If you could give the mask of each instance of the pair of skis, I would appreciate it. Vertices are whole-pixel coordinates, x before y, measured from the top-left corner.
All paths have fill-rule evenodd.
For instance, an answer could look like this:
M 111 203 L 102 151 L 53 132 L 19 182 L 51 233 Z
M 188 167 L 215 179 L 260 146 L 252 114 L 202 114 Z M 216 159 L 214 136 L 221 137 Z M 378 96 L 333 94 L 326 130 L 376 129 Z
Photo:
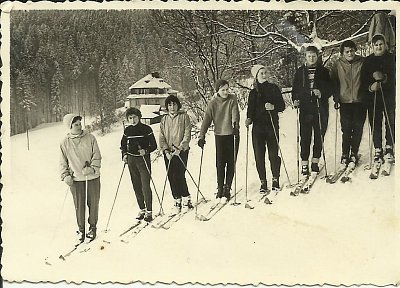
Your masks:
M 384 157 L 384 161 L 383 162 L 380 158 L 378 161 L 374 161 L 371 168 L 371 172 L 369 178 L 374 180 L 378 178 L 380 173 L 381 174 L 384 176 L 389 176 L 391 172 L 392 165 L 394 164 L 394 159 L 388 154 L 387 153 Z
M 177 222 L 181 219 L 189 212 L 193 210 L 198 206 L 203 203 L 208 203 L 206 202 L 210 201 L 203 198 L 196 204 L 195 204 L 193 208 L 189 209 L 187 209 L 178 213 L 171 214 L 166 216 L 161 219 L 157 223 L 153 223 L 151 226 L 156 229 L 161 229 L 161 228 L 166 230 L 172 227 L 173 224 Z

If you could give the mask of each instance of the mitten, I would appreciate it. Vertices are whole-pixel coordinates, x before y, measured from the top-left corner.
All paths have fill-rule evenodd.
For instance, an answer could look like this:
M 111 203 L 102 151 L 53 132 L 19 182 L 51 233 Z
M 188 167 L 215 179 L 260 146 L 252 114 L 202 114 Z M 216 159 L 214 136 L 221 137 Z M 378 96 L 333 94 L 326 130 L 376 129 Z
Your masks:
M 206 142 L 204 138 L 200 138 L 198 141 L 198 146 L 203 149 L 205 144 L 206 144 Z
M 313 89 L 313 93 L 317 98 L 321 98 L 321 93 L 319 89 Z
M 385 77 L 383 73 L 379 71 L 375 71 L 373 74 L 373 76 L 374 80 L 380 82 L 378 81 L 382 81 L 386 78 Z
M 380 87 L 379 83 L 378 82 L 374 82 L 369 88 L 369 89 L 371 92 L 376 91 L 378 91 Z
M 138 152 L 140 156 L 144 156 L 146 154 L 146 150 L 144 149 L 139 149 Z
M 69 186 L 72 186 L 74 183 L 73 178 L 69 175 L 67 176 L 62 180 Z
M 293 105 L 295 109 L 299 108 L 300 104 L 300 101 L 298 100 L 294 100 Z
M 269 111 L 274 110 L 274 105 L 268 102 L 266 103 L 265 104 L 265 110 Z
M 245 125 L 248 129 L 249 125 L 253 124 L 252 123 L 252 119 L 251 118 L 247 118 L 245 121 Z
M 124 163 L 128 163 L 128 155 L 127 154 L 123 156 L 122 160 Z
M 337 111 L 340 107 L 340 103 L 339 102 L 336 102 L 334 103 L 334 107 Z
M 85 176 L 87 176 L 91 174 L 94 174 L 95 173 L 94 168 L 90 167 L 84 167 L 82 170 L 82 174 Z

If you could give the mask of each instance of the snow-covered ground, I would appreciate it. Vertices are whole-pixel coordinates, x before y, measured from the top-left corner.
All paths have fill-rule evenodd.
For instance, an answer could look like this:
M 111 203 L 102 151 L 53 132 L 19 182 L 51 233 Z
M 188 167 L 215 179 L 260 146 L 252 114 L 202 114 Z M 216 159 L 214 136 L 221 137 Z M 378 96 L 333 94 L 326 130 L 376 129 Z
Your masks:
M 107 233 L 98 235 L 112 243 L 98 242 L 90 251 L 72 256 L 65 261 L 58 260 L 58 255 L 70 249 L 76 228 L 72 198 L 65 184 L 59 180 L 58 155 L 60 142 L 67 131 L 61 123 L 45 124 L 30 132 L 30 151 L 26 147 L 26 134 L 10 137 L 11 151 L 6 155 L 3 172 L 5 188 L 2 192 L 3 246 L 2 275 L 5 280 L 51 281 L 128 282 L 139 280 L 146 282 L 183 283 L 191 282 L 216 283 L 320 284 L 324 283 L 339 284 L 372 283 L 382 285 L 397 282 L 400 278 L 400 228 L 398 186 L 395 167 L 390 176 L 372 180 L 368 179 L 369 171 L 362 169 L 369 162 L 367 121 L 360 151 L 363 163 L 354 173 L 351 183 L 328 184 L 319 178 L 309 195 L 289 196 L 290 189 L 284 187 L 272 206 L 256 202 L 259 185 L 249 132 L 248 198 L 255 209 L 245 209 L 245 177 L 246 131 L 243 111 L 241 121 L 241 139 L 237 167 L 237 185 L 239 206 L 228 205 L 211 221 L 203 222 L 196 220 L 192 211 L 168 230 L 147 228 L 128 244 L 118 241 L 118 235 L 133 222 L 138 210 L 128 171 L 124 173 Z M 111 133 L 101 137 L 95 133 L 103 156 L 101 174 L 101 194 L 98 231 L 105 229 L 123 166 L 118 145 L 123 131 L 121 124 Z M 283 157 L 291 182 L 297 181 L 296 154 L 296 111 L 288 108 L 280 116 L 280 140 Z M 206 138 L 200 189 L 207 199 L 214 199 L 216 182 L 214 136 L 211 131 Z M 334 170 L 335 109 L 331 113 L 325 144 L 328 172 Z M 193 138 L 189 158 L 188 169 L 197 183 L 201 151 Z M 164 163 L 161 158 L 152 163 L 155 186 L 161 198 L 165 175 Z M 167 184 L 163 206 L 167 211 L 172 205 L 172 197 Z M 188 182 L 192 197 L 196 200 L 196 188 L 188 174 Z M 289 184 L 283 164 L 281 170 L 281 185 Z M 158 211 L 158 200 L 153 190 L 154 211 Z M 339 125 L 337 149 L 339 154 L 341 141 Z M 199 207 L 199 213 L 204 213 L 210 203 Z M 153 130 L 158 134 L 159 125 L 152 125 Z M 268 181 L 271 175 L 267 159 Z M 49 260 L 52 265 L 45 264 L 46 256 Z

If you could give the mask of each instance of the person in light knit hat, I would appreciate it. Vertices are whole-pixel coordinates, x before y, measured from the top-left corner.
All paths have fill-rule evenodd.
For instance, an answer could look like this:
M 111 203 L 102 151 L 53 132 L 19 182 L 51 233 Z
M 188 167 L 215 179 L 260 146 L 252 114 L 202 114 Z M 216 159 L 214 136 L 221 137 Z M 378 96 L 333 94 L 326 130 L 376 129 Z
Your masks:
M 268 153 L 272 174 L 272 189 L 279 189 L 279 183 L 281 160 L 278 154 L 279 150 L 279 119 L 278 112 L 282 112 L 285 108 L 285 104 L 280 90 L 278 86 L 272 83 L 268 82 L 266 68 L 262 65 L 256 64 L 251 69 L 251 73 L 254 78 L 254 87 L 249 93 L 247 114 L 247 118 L 245 123 L 247 128 L 253 123 L 252 136 L 252 141 L 257 170 L 261 184 L 260 193 L 268 193 L 266 174 L 265 161 L 266 145 L 268 148 Z
M 168 112 L 168 114 L 163 117 L 160 123 L 159 143 L 160 149 L 163 152 L 165 165 L 167 169 L 168 177 L 173 197 L 175 201 L 172 214 L 176 214 L 181 211 L 186 211 L 193 208 L 185 176 L 189 152 L 189 144 L 191 137 L 191 130 L 192 126 L 188 114 L 184 111 L 181 110 L 181 104 L 178 98 L 173 95 L 169 95 L 165 101 L 165 106 Z
M 223 79 L 218 79 L 215 84 L 216 95 L 208 104 L 201 127 L 199 136 L 198 145 L 203 149 L 206 142 L 205 139 L 205 135 L 212 122 L 214 123 L 214 127 L 216 154 L 217 182 L 218 186 L 218 190 L 216 198 L 220 202 L 225 203 L 230 200 L 231 195 L 230 193 L 232 182 L 234 175 L 234 158 L 235 160 L 234 152 L 237 156 L 239 144 L 239 120 L 240 120 L 238 104 L 236 96 L 232 94 L 229 94 L 229 83 Z M 236 151 L 234 151 L 234 146 L 236 147 Z
M 64 116 L 63 121 L 69 132 L 60 145 L 60 160 L 61 180 L 65 182 L 70 188 L 73 198 L 75 208 L 78 227 L 78 243 L 84 242 L 86 236 L 89 240 L 93 240 L 96 236 L 97 225 L 100 194 L 100 178 L 101 154 L 96 139 L 93 135 L 82 129 L 81 117 L 76 114 L 68 114 Z M 85 219 L 86 201 L 89 209 L 89 216 L 88 221 L 90 226 L 85 236 Z

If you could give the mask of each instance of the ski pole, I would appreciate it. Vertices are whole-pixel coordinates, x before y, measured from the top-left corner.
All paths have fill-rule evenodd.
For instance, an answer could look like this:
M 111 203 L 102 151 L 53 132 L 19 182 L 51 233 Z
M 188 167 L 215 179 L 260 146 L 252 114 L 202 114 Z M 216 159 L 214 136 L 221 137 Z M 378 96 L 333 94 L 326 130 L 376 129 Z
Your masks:
M 237 161 L 236 149 L 238 148 L 236 144 L 237 136 L 234 135 L 234 144 L 233 142 L 234 150 L 234 168 L 234 203 L 231 204 L 235 206 L 242 204 L 236 201 L 237 188 L 236 183 L 236 159 Z
M 335 118 L 335 131 L 334 152 L 335 153 L 334 160 L 334 168 L 335 174 L 337 171 L 337 167 L 336 163 L 337 155 L 337 140 L 338 124 L 338 109 L 336 109 Z
M 165 192 L 166 184 L 168 177 L 168 175 L 170 167 L 171 160 L 168 160 L 167 171 L 166 169 L 166 174 L 163 187 L 162 195 L 161 199 L 161 203 L 163 203 L 164 196 Z M 162 211 L 161 212 L 161 207 L 159 213 L 160 215 Z
M 274 133 L 276 142 L 277 142 L 278 147 L 282 160 L 287 177 L 289 183 L 289 187 L 292 186 L 288 173 L 286 167 L 282 152 L 279 142 L 278 136 L 276 130 L 275 125 L 273 121 L 272 115 L 269 109 L 268 111 L 268 115 L 269 113 L 270 118 Z
M 205 202 L 206 200 L 204 196 L 200 190 L 199 187 L 195 181 L 193 177 L 187 168 L 187 167 L 182 159 L 180 155 L 176 155 L 180 160 L 186 171 L 188 173 L 192 180 L 198 190 L 198 193 L 200 193 L 204 200 Z M 173 144 L 174 148 L 179 149 L 174 145 Z
M 121 181 L 126 165 L 125 161 L 123 167 L 122 171 L 118 184 L 116 192 L 111 209 L 108 219 L 105 231 L 106 232 L 108 231 L 108 227 L 111 217 L 113 210 L 117 197 Z
M 300 171 L 299 150 L 300 138 L 299 133 L 300 135 L 299 122 L 299 110 L 300 109 L 296 108 L 297 118 L 297 123 L 296 121 L 297 129 L 297 140 L 296 138 L 297 144 L 296 148 L 297 150 L 297 182 L 301 181 L 300 180 Z
M 319 98 L 317 97 L 316 96 L 317 104 L 318 117 L 319 123 L 319 129 L 321 141 L 322 147 L 323 156 L 325 171 L 325 175 L 326 179 L 328 177 L 327 173 L 327 169 L 325 153 L 324 144 L 324 140 L 322 134 L 322 126 L 321 122 L 320 107 Z
M 198 183 L 198 187 L 200 187 L 200 183 L 202 167 L 203 156 L 204 148 L 203 148 L 201 153 L 200 164 L 199 172 Z M 198 216 L 197 210 L 197 208 L 199 201 L 199 190 L 200 192 L 199 188 L 196 193 L 196 205 L 195 212 L 195 216 L 196 220 Z
M 384 107 L 384 109 L 386 120 L 388 124 L 390 134 L 392 141 L 392 143 L 396 143 L 394 141 L 394 136 L 392 128 L 389 117 L 387 110 L 386 103 L 384 96 L 383 90 L 382 87 L 380 80 L 378 83 L 379 83 L 381 92 L 382 99 Z
M 372 141 L 370 141 L 370 167 L 372 170 L 372 163 L 373 159 L 372 152 L 373 154 L 372 150 L 374 145 L 373 144 L 372 145 L 374 136 L 375 122 L 376 104 L 377 93 L 375 90 L 374 97 L 373 107 L 372 124 L 371 131 L 372 137 Z
M 147 170 L 149 174 L 151 182 L 152 182 L 156 195 L 160 205 L 160 213 L 164 213 L 163 211 L 162 204 L 160 200 L 159 196 L 157 192 L 155 184 L 153 180 L 153 177 L 151 176 L 151 172 L 147 163 L 144 155 L 142 155 L 142 158 L 145 164 Z
M 246 201 L 245 208 L 253 209 L 255 207 L 250 206 L 248 198 L 248 152 L 249 134 L 249 128 L 247 125 L 246 130 L 246 147 L 245 170 L 245 193 Z

